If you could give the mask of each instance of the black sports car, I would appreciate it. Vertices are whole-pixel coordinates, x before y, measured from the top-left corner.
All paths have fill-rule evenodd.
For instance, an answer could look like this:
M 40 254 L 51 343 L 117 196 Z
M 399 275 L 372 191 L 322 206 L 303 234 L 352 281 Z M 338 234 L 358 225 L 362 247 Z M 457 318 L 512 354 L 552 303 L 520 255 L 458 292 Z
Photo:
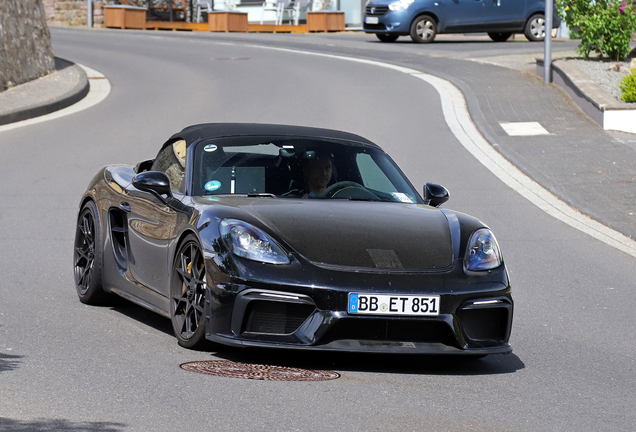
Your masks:
M 74 252 L 74 275 L 80 301 L 98 305 L 113 293 L 170 318 L 180 346 L 194 348 L 209 340 L 226 345 L 373 352 L 486 355 L 511 352 L 509 341 L 513 312 L 510 283 L 499 247 L 491 231 L 480 221 L 464 214 L 437 208 L 450 197 L 444 187 L 428 182 L 421 197 L 390 157 L 376 145 L 357 135 L 325 129 L 263 124 L 204 124 L 189 127 L 169 138 L 155 158 L 133 166 L 119 165 L 101 168 L 81 198 Z

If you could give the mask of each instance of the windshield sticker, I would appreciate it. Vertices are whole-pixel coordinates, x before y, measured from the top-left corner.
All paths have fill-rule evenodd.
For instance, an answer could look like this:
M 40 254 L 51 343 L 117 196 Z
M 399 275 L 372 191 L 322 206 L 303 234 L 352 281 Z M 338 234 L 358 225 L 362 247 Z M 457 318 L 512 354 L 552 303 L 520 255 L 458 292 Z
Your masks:
M 209 144 L 205 146 L 204 149 L 205 152 L 213 152 L 217 150 L 217 146 L 213 144 Z
M 392 195 L 400 201 L 404 203 L 413 203 L 413 200 L 405 194 L 400 192 L 392 192 Z
M 209 196 L 205 198 L 209 201 L 220 201 L 220 198 L 215 196 Z
M 207 182 L 205 185 L 205 189 L 208 191 L 214 191 L 220 188 L 221 186 L 221 182 L 216 180 L 214 180 Z

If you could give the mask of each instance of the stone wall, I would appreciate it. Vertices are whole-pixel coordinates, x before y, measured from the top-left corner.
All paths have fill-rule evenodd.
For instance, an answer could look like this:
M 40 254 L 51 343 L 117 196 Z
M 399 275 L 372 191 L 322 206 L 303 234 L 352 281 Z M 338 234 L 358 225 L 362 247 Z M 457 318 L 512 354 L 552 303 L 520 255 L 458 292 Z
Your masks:
M 49 31 L 45 18 L 42 0 L 0 0 L 0 91 L 38 78 L 51 72 L 55 66 Z
M 54 26 L 76 26 L 87 27 L 87 4 L 86 0 L 43 0 L 44 8 L 48 24 Z M 93 2 L 93 26 L 99 28 L 103 27 L 104 18 L 103 17 L 103 5 L 111 5 L 119 3 L 115 0 L 93 1 Z

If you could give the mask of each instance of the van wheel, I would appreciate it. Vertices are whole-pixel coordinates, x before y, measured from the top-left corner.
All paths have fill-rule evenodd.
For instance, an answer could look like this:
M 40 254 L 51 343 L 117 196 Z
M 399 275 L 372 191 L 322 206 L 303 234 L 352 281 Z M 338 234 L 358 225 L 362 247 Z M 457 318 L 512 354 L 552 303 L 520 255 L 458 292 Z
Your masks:
M 493 33 L 488 33 L 489 36 L 493 41 L 498 42 L 504 42 L 510 38 L 512 34 L 513 33 L 503 32 L 491 32 Z
M 393 42 L 397 40 L 399 36 L 400 35 L 395 34 L 381 33 L 376 33 L 377 38 L 381 41 L 384 42 Z
M 545 34 L 545 19 L 543 14 L 536 14 L 531 16 L 525 26 L 524 33 L 527 39 L 531 41 L 540 41 L 544 40 Z
M 437 33 L 437 25 L 434 19 L 427 15 L 421 15 L 415 19 L 411 25 L 410 32 L 410 36 L 414 42 L 419 43 L 429 43 L 433 41 Z

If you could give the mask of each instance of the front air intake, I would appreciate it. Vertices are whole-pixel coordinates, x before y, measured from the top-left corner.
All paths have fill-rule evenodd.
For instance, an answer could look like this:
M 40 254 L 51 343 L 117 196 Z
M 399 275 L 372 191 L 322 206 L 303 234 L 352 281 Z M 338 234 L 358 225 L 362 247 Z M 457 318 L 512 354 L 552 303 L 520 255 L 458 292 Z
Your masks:
M 281 335 L 294 333 L 312 313 L 316 309 L 313 305 L 272 301 L 251 301 L 248 305 L 245 315 L 242 333 L 257 334 L 272 334 Z
M 474 340 L 492 340 L 503 341 L 506 335 L 508 324 L 508 309 L 503 307 L 491 308 L 467 309 L 461 311 L 461 320 L 464 331 L 469 339 Z
M 424 319 L 412 320 L 390 319 L 345 319 L 338 321 L 321 340 L 321 342 L 328 342 L 341 339 L 358 340 L 409 342 L 436 343 L 452 346 L 456 346 L 455 337 L 447 324 L 441 321 Z

